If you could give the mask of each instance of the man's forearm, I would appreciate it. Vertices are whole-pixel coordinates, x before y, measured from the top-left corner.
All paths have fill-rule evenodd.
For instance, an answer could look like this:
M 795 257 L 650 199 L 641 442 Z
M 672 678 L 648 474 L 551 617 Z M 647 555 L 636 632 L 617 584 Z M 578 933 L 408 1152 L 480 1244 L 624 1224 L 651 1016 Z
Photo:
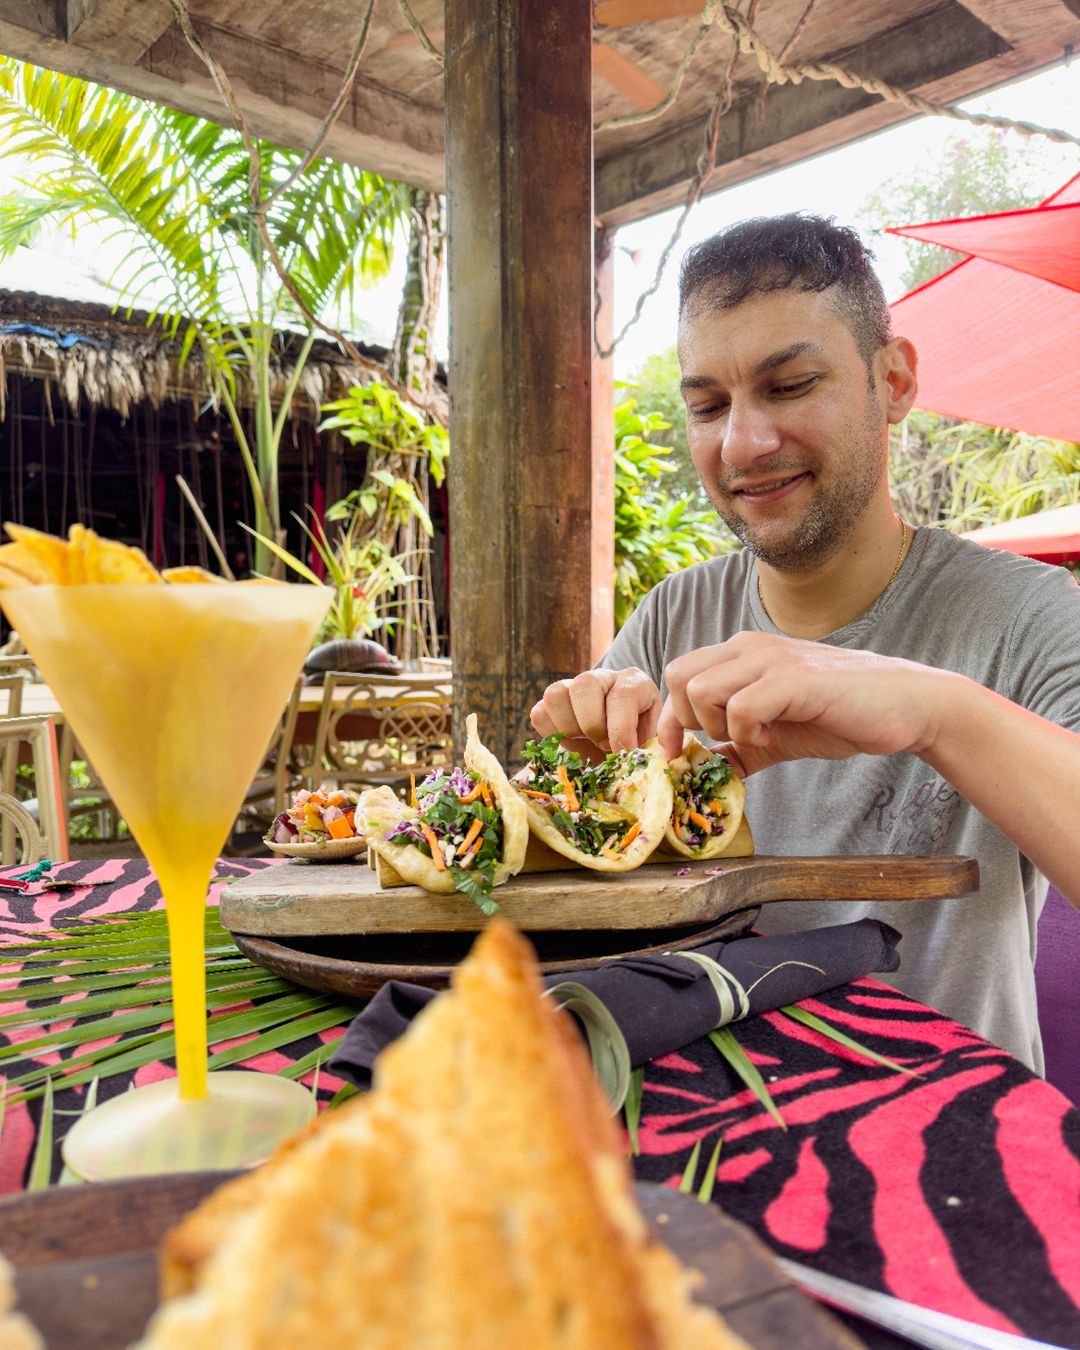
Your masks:
M 946 676 L 936 734 L 921 756 L 1011 840 L 1073 905 L 1080 909 L 1080 831 L 1077 827 L 1077 804 L 1080 800 L 1080 736 L 1040 717 L 963 677 Z

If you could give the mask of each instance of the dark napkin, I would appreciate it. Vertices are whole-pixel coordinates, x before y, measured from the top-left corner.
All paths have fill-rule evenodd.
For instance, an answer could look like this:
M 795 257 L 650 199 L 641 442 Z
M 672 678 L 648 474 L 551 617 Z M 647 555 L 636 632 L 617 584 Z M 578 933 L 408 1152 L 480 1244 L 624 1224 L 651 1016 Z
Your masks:
M 852 923 L 773 937 L 758 936 L 712 942 L 695 949 L 720 964 L 746 991 L 751 1016 L 811 997 L 872 972 L 889 972 L 899 968 L 898 931 L 878 920 L 864 919 Z M 544 977 L 547 988 L 571 981 L 589 988 L 608 1007 L 625 1038 L 633 1068 L 685 1046 L 716 1027 L 720 1020 L 718 995 L 705 968 L 681 954 L 632 956 L 601 962 L 592 969 Z M 362 1088 L 370 1087 L 373 1065 L 380 1051 L 405 1031 L 413 1018 L 438 994 L 436 990 L 400 981 L 386 983 L 349 1027 L 330 1060 L 329 1069 Z

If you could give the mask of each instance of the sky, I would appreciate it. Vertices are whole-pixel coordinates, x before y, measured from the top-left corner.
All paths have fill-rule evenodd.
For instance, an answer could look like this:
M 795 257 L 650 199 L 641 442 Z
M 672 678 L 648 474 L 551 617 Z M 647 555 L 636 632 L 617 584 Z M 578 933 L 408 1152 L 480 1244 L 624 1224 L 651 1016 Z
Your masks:
M 647 356 L 670 347 L 675 341 L 677 267 L 685 249 L 728 223 L 751 216 L 803 210 L 831 216 L 868 234 L 858 217 L 866 201 L 888 180 L 918 173 L 935 159 L 949 139 L 963 133 L 965 124 L 945 117 L 917 117 L 899 126 L 702 199 L 692 211 L 656 294 L 647 301 L 641 319 L 620 343 L 615 356 L 616 376 L 628 379 Z M 81 232 L 78 240 L 54 236 L 0 264 L 0 287 L 113 303 L 107 280 L 112 267 L 109 249 Z M 1030 121 L 1080 135 L 1080 59 L 1030 77 L 961 105 L 966 109 Z M 638 295 L 650 285 L 658 259 L 674 227 L 677 211 L 667 211 L 621 228 L 616 234 L 615 327 L 617 333 L 632 313 Z M 404 248 L 400 248 L 387 278 L 362 296 L 360 338 L 386 345 L 392 340 L 404 271 Z M 1041 139 L 1029 159 L 1038 186 L 1048 195 L 1080 169 L 1080 145 L 1056 145 Z M 890 301 L 902 294 L 903 244 L 885 235 L 872 241 L 880 274 Z M 0 194 L 14 190 L 11 164 L 0 161 Z M 437 336 L 445 356 L 447 324 L 445 287 Z

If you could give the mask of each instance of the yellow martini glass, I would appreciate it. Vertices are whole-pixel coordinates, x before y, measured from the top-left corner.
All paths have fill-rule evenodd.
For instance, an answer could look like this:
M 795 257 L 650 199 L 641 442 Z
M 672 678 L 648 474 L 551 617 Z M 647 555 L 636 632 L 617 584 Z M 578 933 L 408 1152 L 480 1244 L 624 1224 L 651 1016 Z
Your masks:
M 160 881 L 167 911 L 178 1077 L 140 1087 L 104 1103 L 80 1119 L 64 1140 L 64 1159 L 86 1181 L 161 1172 L 233 1167 L 258 1162 L 314 1112 L 309 1090 L 291 1080 L 253 1071 L 208 1071 L 204 944 L 205 906 L 210 873 L 243 802 L 333 591 L 328 588 L 294 584 L 223 583 L 212 585 L 131 584 L 41 585 L 3 591 L 3 605 Z

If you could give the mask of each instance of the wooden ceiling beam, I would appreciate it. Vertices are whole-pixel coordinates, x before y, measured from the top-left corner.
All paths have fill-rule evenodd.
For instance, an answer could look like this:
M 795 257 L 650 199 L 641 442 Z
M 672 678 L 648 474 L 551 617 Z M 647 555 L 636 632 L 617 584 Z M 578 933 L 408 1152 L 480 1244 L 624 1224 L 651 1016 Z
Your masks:
M 960 4 L 948 3 L 931 13 L 880 36 L 853 51 L 831 54 L 830 59 L 853 70 L 873 74 L 898 87 L 912 90 L 935 102 L 952 103 L 1060 60 L 1065 43 L 1071 40 L 1080 51 L 1080 20 L 1067 27 L 1055 22 L 1051 31 L 1017 50 Z M 831 149 L 912 117 L 901 105 L 826 81 L 770 86 L 763 119 L 759 119 L 756 89 L 738 101 L 721 123 L 715 170 L 705 189 L 710 193 Z M 661 133 L 640 146 L 606 155 L 599 146 L 596 179 L 596 210 L 604 224 L 621 225 L 683 202 L 703 141 L 704 119 L 696 119 Z
M 65 34 L 68 41 L 90 49 L 108 50 L 115 60 L 135 64 L 172 23 L 172 14 L 167 0 L 60 0 L 65 19 Z
M 1077 21 L 1080 16 L 1080 0 L 956 0 L 962 7 L 1013 45 L 1025 45 L 1035 38 L 1042 40 L 1056 40 L 1063 47 L 1075 40 Z
M 0 0 L 0 51 L 32 63 L 105 84 L 219 122 L 226 121 L 223 105 L 205 67 L 173 24 L 168 25 L 137 58 L 122 63 L 109 49 L 82 45 L 86 27 L 116 14 L 118 0 L 103 0 L 99 9 L 86 11 L 76 44 L 64 41 L 68 0 Z M 195 21 L 201 38 L 229 74 L 252 133 L 301 150 L 308 146 L 340 86 L 341 73 L 267 43 Z M 357 76 L 350 101 L 324 144 L 327 155 L 429 190 L 443 191 L 445 174 L 442 108 L 427 106 Z M 158 11 L 158 0 L 119 0 L 120 5 L 128 3 Z

